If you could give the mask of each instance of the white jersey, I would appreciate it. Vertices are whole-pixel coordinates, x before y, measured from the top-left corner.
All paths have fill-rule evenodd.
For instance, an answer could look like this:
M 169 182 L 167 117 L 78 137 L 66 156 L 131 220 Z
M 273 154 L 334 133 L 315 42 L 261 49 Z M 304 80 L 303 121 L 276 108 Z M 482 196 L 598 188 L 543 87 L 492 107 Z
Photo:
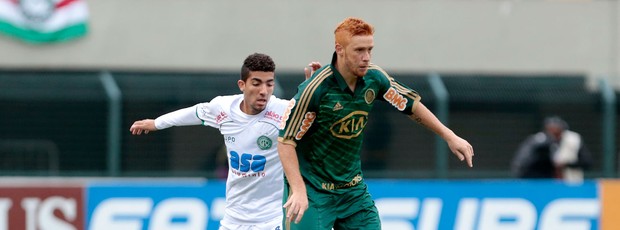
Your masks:
M 201 124 L 219 129 L 224 138 L 227 149 L 229 171 L 226 188 L 226 209 L 222 222 L 246 225 L 266 222 L 282 216 L 283 175 L 283 171 L 276 147 L 280 123 L 288 101 L 271 96 L 265 110 L 256 115 L 248 115 L 240 110 L 240 104 L 243 99 L 243 94 L 228 96 L 219 96 L 207 103 L 203 103 L 160 116 L 155 120 L 156 128 L 161 129 L 176 126 Z

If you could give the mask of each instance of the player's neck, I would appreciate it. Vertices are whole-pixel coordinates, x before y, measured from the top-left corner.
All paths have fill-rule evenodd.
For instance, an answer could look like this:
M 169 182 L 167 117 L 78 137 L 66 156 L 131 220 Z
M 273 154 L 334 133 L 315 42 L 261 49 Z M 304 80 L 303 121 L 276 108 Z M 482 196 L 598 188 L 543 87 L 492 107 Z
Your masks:
M 239 106 L 240 110 L 244 113 L 248 115 L 254 115 L 258 114 L 263 111 L 256 111 L 249 106 L 246 102 L 247 101 L 243 100 L 242 101 Z
M 357 80 L 358 77 L 349 71 L 347 71 L 348 69 L 344 64 L 343 62 L 337 62 L 336 65 L 336 67 L 338 71 L 341 75 L 345 81 L 349 88 L 352 92 L 356 92 L 355 91 Z

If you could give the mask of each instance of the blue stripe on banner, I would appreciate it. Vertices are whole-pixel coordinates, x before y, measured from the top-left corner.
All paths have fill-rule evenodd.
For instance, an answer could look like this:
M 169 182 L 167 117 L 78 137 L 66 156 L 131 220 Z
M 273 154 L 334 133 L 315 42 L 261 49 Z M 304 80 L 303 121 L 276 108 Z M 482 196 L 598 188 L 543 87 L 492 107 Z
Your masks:
M 553 180 L 525 181 L 492 181 L 369 181 L 368 186 L 381 215 L 384 229 L 456 229 L 460 230 L 479 229 L 598 229 L 600 207 L 595 181 L 588 181 L 579 185 L 571 185 Z
M 546 230 L 553 229 L 598 229 L 600 216 L 601 205 L 598 197 L 596 181 L 586 181 L 582 184 L 572 185 L 553 180 L 522 181 L 516 180 L 469 180 L 455 181 L 395 180 L 366 180 L 369 190 L 380 213 L 383 229 L 416 230 L 444 229 L 465 230 L 528 229 Z M 85 228 L 90 230 L 119 229 L 218 229 L 219 221 L 223 215 L 225 200 L 225 181 L 217 181 L 187 183 L 151 182 L 139 183 L 126 181 L 117 183 L 93 183 L 88 185 L 86 195 L 87 219 Z

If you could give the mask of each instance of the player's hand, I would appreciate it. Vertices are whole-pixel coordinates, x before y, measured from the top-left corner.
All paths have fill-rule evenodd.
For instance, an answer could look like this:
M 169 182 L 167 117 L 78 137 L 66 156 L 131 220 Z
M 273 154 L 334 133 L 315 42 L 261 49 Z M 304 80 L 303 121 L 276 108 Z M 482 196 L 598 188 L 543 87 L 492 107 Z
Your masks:
M 473 167 L 473 161 L 474 151 L 472 146 L 465 140 L 455 135 L 454 137 L 448 140 L 447 140 L 449 148 L 450 148 L 451 152 L 455 155 L 462 161 L 466 161 L 469 167 Z
M 321 68 L 321 64 L 318 62 L 314 61 L 310 63 L 309 63 L 307 67 L 304 68 L 305 78 L 305 79 L 309 79 L 315 71 Z
M 155 127 L 155 123 L 153 119 L 145 119 L 143 120 L 135 121 L 131 127 L 130 128 L 130 132 L 134 135 L 141 135 L 142 133 L 147 134 L 151 131 L 155 131 L 158 129 Z
M 305 212 L 309 206 L 307 195 L 305 191 L 301 192 L 292 192 L 287 201 L 283 206 L 286 211 L 286 222 L 290 222 L 294 220 L 296 224 L 300 222 Z

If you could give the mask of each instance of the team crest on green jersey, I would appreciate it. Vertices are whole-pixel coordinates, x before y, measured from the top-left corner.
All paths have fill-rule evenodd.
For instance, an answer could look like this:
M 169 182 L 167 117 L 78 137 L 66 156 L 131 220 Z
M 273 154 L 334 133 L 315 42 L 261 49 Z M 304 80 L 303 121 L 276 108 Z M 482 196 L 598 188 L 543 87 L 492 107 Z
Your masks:
M 258 147 L 262 150 L 266 150 L 271 148 L 272 146 L 272 140 L 266 136 L 262 135 L 257 139 L 257 143 Z
M 376 95 L 373 89 L 367 89 L 365 93 L 365 101 L 367 104 L 371 104 L 374 100 L 376 96 Z

